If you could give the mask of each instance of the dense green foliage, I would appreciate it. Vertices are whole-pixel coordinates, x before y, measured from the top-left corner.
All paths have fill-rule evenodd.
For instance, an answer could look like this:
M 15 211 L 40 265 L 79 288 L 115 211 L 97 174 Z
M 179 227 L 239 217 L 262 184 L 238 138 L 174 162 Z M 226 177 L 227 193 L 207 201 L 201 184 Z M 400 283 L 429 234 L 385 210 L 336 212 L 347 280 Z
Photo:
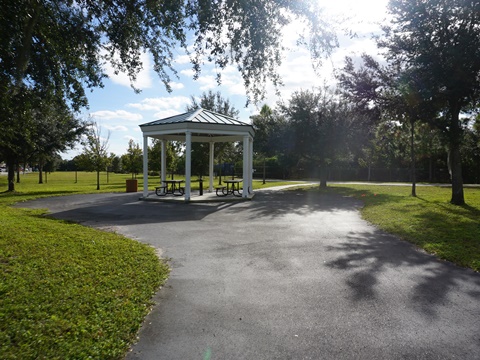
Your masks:
M 135 143 L 133 139 L 130 139 L 128 145 L 127 153 L 122 156 L 122 161 L 123 169 L 131 173 L 133 178 L 137 176 L 142 171 L 143 167 L 143 162 L 142 151 L 139 144 Z
M 281 106 L 280 110 L 284 115 L 287 121 L 288 138 L 293 152 L 299 161 L 303 160 L 319 169 L 320 175 L 320 186 L 325 187 L 327 183 L 327 166 L 340 156 L 342 152 L 347 152 L 347 135 L 349 131 L 349 124 L 355 116 L 349 109 L 346 103 L 337 98 L 327 89 L 322 90 L 318 89 L 316 92 L 310 91 L 300 91 L 293 94 L 287 105 Z

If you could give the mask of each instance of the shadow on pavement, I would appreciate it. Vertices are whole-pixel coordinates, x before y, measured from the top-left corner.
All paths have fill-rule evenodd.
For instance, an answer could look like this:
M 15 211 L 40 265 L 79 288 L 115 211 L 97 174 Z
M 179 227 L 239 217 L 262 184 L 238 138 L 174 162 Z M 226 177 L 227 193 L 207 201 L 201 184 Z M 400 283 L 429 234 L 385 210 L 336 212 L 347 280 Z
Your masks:
M 356 302 L 374 300 L 379 298 L 379 279 L 388 273 L 398 277 L 405 277 L 399 281 L 412 282 L 412 288 L 408 296 L 410 305 L 416 310 L 432 320 L 438 317 L 437 308 L 453 304 L 455 300 L 449 297 L 451 291 L 460 289 L 471 297 L 472 301 L 478 301 L 480 284 L 480 278 L 476 272 L 462 268 L 448 262 L 439 260 L 408 243 L 378 230 L 371 232 L 349 233 L 347 240 L 335 246 L 328 247 L 327 251 L 340 254 L 335 260 L 327 262 L 326 266 L 330 268 L 349 272 L 346 282 L 350 291 L 350 300 Z M 413 275 L 407 268 L 420 269 L 420 277 L 418 271 Z
M 106 223 L 102 225 L 124 225 L 189 221 L 199 221 L 210 215 L 214 214 L 222 217 L 235 216 L 241 217 L 246 215 L 246 220 L 262 218 L 270 219 L 284 216 L 288 214 L 306 215 L 321 211 L 352 210 L 362 205 L 357 200 L 332 194 L 323 194 L 295 190 L 293 191 L 259 192 L 253 201 L 236 203 L 228 202 L 210 203 L 206 204 L 198 203 L 170 203 L 138 201 L 138 194 L 120 194 L 116 193 L 108 194 L 78 195 L 40 199 L 15 205 L 19 207 L 36 208 L 47 208 L 50 216 L 59 219 L 73 221 L 90 225 Z

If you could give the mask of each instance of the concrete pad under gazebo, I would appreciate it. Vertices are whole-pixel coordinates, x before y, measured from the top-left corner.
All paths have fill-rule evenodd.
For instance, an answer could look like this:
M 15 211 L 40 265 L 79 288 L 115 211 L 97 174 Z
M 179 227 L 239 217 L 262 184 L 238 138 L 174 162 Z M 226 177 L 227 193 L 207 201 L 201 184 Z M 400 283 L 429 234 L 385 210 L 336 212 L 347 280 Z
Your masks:
M 184 202 L 190 202 L 192 197 L 191 190 L 191 142 L 202 142 L 209 143 L 209 193 L 214 194 L 213 182 L 214 168 L 214 146 L 216 142 L 243 142 L 243 186 L 242 199 L 249 199 L 253 194 L 252 180 L 253 170 L 253 144 L 254 130 L 252 125 L 243 122 L 224 115 L 200 108 L 196 110 L 140 125 L 143 136 L 143 199 L 149 198 L 148 185 L 148 137 L 161 140 L 161 182 L 166 181 L 166 147 L 167 141 L 180 141 L 185 142 L 185 179 Z M 223 201 L 225 197 L 218 197 Z

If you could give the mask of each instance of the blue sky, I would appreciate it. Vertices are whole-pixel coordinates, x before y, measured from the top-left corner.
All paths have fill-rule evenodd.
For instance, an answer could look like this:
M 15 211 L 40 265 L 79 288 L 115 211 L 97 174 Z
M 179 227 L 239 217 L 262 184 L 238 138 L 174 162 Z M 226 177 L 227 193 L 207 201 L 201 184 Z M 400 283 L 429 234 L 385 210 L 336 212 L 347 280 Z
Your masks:
M 198 97 L 205 91 L 220 91 L 223 97 L 229 99 L 240 112 L 240 120 L 248 122 L 251 115 L 258 113 L 258 109 L 265 103 L 274 108 L 279 100 L 287 101 L 293 92 L 333 83 L 332 76 L 334 68 L 342 66 L 344 56 L 358 57 L 363 51 L 374 55 L 378 52 L 371 38 L 372 33 L 378 32 L 378 22 L 384 19 L 387 0 L 340 0 L 332 1 L 318 0 L 325 7 L 326 15 L 330 19 L 346 19 L 343 25 L 338 25 L 340 47 L 327 59 L 323 60 L 323 67 L 315 74 L 307 49 L 296 46 L 296 40 L 303 31 L 300 24 L 293 24 L 284 31 L 283 43 L 290 50 L 285 53 L 282 66 L 278 69 L 284 83 L 280 90 L 280 97 L 275 94 L 275 90 L 271 84 L 267 84 L 267 97 L 264 102 L 245 108 L 246 96 L 241 77 L 233 64 L 222 72 L 222 85 L 218 87 L 215 78 L 215 69 L 210 65 L 203 66 L 201 75 L 197 81 L 192 80 L 193 73 L 188 57 L 182 51 L 177 51 L 174 65 L 178 72 L 179 79 L 172 77 L 172 92 L 168 93 L 152 68 L 152 62 L 148 54 L 143 55 L 144 69 L 138 76 L 135 86 L 142 90 L 138 95 L 131 89 L 128 77 L 124 74 L 115 75 L 107 65 L 106 71 L 110 78 L 104 80 L 105 87 L 96 89 L 88 95 L 90 107 L 80 115 L 86 119 L 90 116 L 101 127 L 103 137 L 109 133 L 109 151 L 120 155 L 125 153 L 131 138 L 142 146 L 143 139 L 138 125 L 158 119 L 185 112 L 186 105 L 191 103 L 190 96 Z M 353 39 L 340 35 L 345 26 L 354 31 L 359 35 Z M 69 159 L 82 152 L 79 144 L 76 149 L 63 154 L 63 158 Z

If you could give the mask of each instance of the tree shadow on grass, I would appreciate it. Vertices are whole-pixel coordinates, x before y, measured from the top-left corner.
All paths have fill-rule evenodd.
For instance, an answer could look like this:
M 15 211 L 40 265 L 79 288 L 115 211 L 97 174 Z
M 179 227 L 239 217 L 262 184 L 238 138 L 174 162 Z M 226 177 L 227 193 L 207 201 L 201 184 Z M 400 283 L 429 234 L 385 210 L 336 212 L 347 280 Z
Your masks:
M 411 227 L 403 227 L 401 236 L 416 244 L 443 259 L 448 259 L 462 266 L 469 267 L 478 271 L 480 268 L 480 213 L 479 209 L 468 205 L 460 207 L 436 201 L 430 201 L 423 198 L 418 198 L 421 202 L 413 205 L 413 212 L 411 215 Z
M 476 220 L 480 220 L 480 209 L 467 204 L 462 205 L 458 206 L 440 202 L 436 201 L 431 201 L 421 196 L 417 196 L 417 200 L 418 199 L 430 205 L 430 206 L 434 206 L 443 209 L 443 210 L 457 215 L 466 216 Z

